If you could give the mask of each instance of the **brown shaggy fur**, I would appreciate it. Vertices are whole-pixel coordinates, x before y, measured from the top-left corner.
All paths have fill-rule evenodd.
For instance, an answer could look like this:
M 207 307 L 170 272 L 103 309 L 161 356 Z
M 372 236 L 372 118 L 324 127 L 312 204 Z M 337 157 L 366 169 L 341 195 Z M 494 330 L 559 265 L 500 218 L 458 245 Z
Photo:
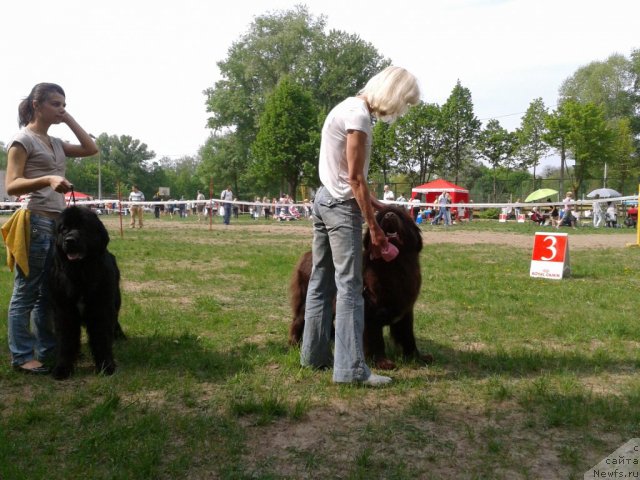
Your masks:
M 392 369 L 396 366 L 386 355 L 382 328 L 388 324 L 393 341 L 401 347 L 404 356 L 416 358 L 428 363 L 432 361 L 431 355 L 421 355 L 417 348 L 413 328 L 413 307 L 418 297 L 421 285 L 419 254 L 423 246 L 421 232 L 413 220 L 402 207 L 388 206 L 377 212 L 376 218 L 388 238 L 399 250 L 399 255 L 391 262 L 371 258 L 371 244 L 369 232 L 364 233 L 363 271 L 365 310 L 364 347 L 366 356 L 372 360 L 378 369 Z M 311 252 L 306 252 L 300 259 L 295 269 L 291 283 L 291 302 L 293 317 L 289 332 L 289 344 L 294 345 L 301 341 L 304 327 L 304 316 L 306 295 L 312 267 L 312 259 Z

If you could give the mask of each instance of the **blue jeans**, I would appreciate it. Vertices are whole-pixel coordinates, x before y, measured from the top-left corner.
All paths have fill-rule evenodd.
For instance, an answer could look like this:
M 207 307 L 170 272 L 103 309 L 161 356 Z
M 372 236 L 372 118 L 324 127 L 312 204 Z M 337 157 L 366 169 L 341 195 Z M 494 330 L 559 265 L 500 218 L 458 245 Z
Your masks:
M 450 225 L 451 223 L 451 218 L 449 209 L 445 207 L 441 207 L 437 215 L 433 220 L 431 223 L 435 225 L 437 225 L 440 218 L 444 219 L 444 225 Z
M 56 344 L 53 327 L 53 321 L 48 304 L 48 276 L 52 264 L 55 247 L 55 221 L 49 218 L 30 214 L 29 276 L 25 277 L 19 267 L 15 266 L 14 287 L 8 310 L 8 339 L 12 365 L 21 365 L 35 358 L 39 360 L 45 360 L 53 355 Z
M 224 224 L 229 225 L 230 223 L 231 212 L 232 208 L 232 204 L 228 203 L 223 203 L 224 209 Z
M 363 348 L 364 310 L 362 268 L 362 217 L 360 209 L 355 200 L 341 201 L 332 198 L 325 188 L 321 187 L 316 194 L 312 214 L 314 233 L 312 252 L 313 266 L 306 299 L 305 324 L 301 349 L 301 365 L 319 368 L 327 367 L 333 364 L 333 382 L 350 382 L 366 380 L 371 373 L 365 362 Z M 334 357 L 331 352 L 331 338 L 334 296 L 336 292 L 335 336 Z

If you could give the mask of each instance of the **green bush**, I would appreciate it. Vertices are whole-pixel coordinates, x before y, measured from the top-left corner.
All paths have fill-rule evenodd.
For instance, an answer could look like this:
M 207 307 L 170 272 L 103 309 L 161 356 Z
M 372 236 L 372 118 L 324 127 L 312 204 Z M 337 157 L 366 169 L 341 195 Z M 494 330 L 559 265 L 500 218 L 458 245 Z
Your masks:
M 501 209 L 497 208 L 490 208 L 482 210 L 481 210 L 473 215 L 476 217 L 482 219 L 498 219 L 501 212 Z

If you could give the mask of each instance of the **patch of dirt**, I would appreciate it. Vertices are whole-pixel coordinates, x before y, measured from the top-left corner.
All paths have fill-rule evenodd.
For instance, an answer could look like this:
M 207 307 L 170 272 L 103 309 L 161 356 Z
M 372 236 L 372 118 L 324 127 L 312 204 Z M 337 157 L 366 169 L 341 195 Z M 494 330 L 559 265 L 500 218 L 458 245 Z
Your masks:
M 451 229 L 447 232 L 423 230 L 423 240 L 428 244 L 440 243 L 473 244 L 491 244 L 506 245 L 521 248 L 533 248 L 533 237 L 528 235 L 523 235 L 507 232 L 490 232 L 468 231 L 460 229 Z M 570 248 L 575 249 L 604 248 L 623 248 L 629 243 L 635 243 L 636 235 L 631 233 L 599 234 L 570 235 Z
M 312 228 L 310 223 L 305 220 L 293 223 L 266 223 L 262 221 L 251 224 L 232 224 L 228 226 L 218 223 L 214 223 L 210 226 L 207 222 L 196 223 L 177 220 L 167 222 L 161 222 L 147 221 L 144 228 L 152 230 L 158 229 L 167 230 L 210 230 L 217 233 L 228 231 L 240 231 L 248 233 L 273 234 L 292 236 L 311 239 L 312 233 Z M 422 229 L 423 237 L 425 244 L 435 244 L 450 243 L 466 245 L 483 244 L 496 244 L 528 249 L 533 247 L 533 237 L 529 235 L 524 235 L 511 232 L 492 232 L 471 230 L 455 226 L 446 230 L 438 227 Z M 571 249 L 612 248 L 623 248 L 630 244 L 637 243 L 636 231 L 628 230 L 623 233 L 603 234 L 588 234 L 572 235 L 569 229 Z M 103 222 L 111 229 L 119 229 L 117 217 L 108 218 L 102 217 Z M 114 236 L 120 232 L 113 232 Z M 126 228 L 124 234 L 128 234 Z

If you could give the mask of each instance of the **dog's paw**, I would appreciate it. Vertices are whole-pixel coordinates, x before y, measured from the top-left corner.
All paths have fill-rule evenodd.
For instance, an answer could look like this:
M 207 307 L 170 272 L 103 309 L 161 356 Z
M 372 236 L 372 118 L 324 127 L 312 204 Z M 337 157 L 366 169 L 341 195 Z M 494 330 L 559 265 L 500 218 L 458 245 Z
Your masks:
M 429 365 L 433 363 L 434 363 L 434 359 L 433 355 L 429 354 L 420 354 L 418 357 L 423 363 Z
M 63 380 L 67 379 L 71 376 L 72 370 L 72 368 L 68 366 L 60 365 L 56 365 L 53 369 L 51 374 L 54 379 L 59 380 Z
M 374 363 L 376 368 L 383 370 L 392 370 L 396 368 L 396 364 L 392 361 L 386 358 L 382 358 L 380 359 L 376 359 Z

